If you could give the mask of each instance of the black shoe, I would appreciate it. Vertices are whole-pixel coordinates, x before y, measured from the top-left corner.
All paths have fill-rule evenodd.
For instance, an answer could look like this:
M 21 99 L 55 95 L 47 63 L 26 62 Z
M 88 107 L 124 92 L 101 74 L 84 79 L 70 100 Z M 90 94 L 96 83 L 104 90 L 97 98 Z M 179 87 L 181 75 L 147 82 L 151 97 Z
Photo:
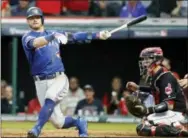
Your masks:
M 34 131 L 29 131 L 27 134 L 27 138 L 37 138 L 38 136 L 37 137 L 35 133 L 32 132 Z

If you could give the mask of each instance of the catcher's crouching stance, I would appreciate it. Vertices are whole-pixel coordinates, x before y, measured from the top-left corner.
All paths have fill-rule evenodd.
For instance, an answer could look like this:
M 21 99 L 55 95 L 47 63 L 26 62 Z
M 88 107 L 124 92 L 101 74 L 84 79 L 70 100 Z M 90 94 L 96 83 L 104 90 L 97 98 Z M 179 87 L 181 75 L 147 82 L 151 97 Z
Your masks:
M 156 47 L 143 49 L 140 55 L 141 60 L 140 63 L 140 68 L 141 76 L 146 76 L 150 78 L 150 87 L 140 87 L 133 82 L 128 82 L 126 86 L 129 90 L 134 92 L 136 91 L 139 95 L 139 90 L 141 91 L 152 92 L 155 99 L 155 106 L 150 107 L 146 108 L 141 101 L 138 95 L 131 95 L 126 98 L 126 103 L 130 113 L 137 117 L 142 118 L 142 123 L 137 126 L 136 130 L 138 135 L 143 136 L 157 136 L 180 137 L 178 136 L 188 137 L 188 132 L 184 125 L 180 122 L 185 120 L 184 113 L 186 109 L 185 100 L 182 90 L 180 86 L 174 76 L 162 65 L 163 57 L 163 53 L 160 47 Z

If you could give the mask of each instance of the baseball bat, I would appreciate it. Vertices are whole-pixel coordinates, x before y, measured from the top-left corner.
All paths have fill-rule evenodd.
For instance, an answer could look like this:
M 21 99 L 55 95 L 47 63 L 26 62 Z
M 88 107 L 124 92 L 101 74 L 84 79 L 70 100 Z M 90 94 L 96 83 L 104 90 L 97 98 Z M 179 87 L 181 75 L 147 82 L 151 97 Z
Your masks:
M 127 23 L 126 23 L 121 26 L 114 29 L 110 31 L 111 34 L 116 32 L 122 29 L 132 26 L 141 22 L 147 19 L 147 16 L 145 15 L 138 17 L 132 20 Z

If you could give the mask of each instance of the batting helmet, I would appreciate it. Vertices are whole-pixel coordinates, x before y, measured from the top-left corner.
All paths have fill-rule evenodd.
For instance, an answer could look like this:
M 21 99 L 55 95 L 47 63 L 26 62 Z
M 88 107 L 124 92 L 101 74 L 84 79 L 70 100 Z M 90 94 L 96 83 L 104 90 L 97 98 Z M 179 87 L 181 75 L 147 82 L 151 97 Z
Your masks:
M 27 12 L 27 18 L 34 16 L 41 16 L 42 22 L 43 23 L 44 23 L 44 19 L 42 10 L 40 8 L 36 7 L 32 7 L 28 9 Z

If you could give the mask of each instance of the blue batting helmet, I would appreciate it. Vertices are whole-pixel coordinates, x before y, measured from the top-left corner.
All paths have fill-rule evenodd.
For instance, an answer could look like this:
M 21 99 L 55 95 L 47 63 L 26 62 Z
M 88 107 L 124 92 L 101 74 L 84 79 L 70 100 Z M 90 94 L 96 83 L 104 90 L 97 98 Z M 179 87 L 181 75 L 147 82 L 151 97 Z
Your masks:
M 27 18 L 34 16 L 41 16 L 42 22 L 43 23 L 44 23 L 44 19 L 42 10 L 40 8 L 36 7 L 32 7 L 28 9 L 27 12 Z

